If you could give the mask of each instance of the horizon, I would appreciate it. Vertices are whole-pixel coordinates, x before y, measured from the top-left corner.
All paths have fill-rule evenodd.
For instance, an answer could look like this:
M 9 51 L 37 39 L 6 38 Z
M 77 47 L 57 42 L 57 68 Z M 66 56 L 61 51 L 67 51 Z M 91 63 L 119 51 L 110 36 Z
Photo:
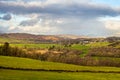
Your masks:
M 115 35 L 107 36 L 89 36 L 76 34 L 40 34 L 28 33 L 0 33 L 0 34 L 4 35 L 5 34 L 26 34 L 31 35 L 42 36 L 40 35 L 47 36 L 58 36 L 58 37 L 60 36 L 65 37 L 70 37 L 68 36 L 74 37 L 78 37 L 89 38 L 102 38 L 115 37 L 120 37 L 118 36 L 113 36 Z M 78 38 L 76 38 L 76 39 L 77 39 Z
M 70 0 L 72 1 L 66 0 L 33 0 L 0 0 L 0 33 L 26 33 L 40 35 L 58 35 L 62 34 L 79 35 L 83 36 L 100 37 L 116 36 L 120 36 L 120 10 L 120 0 L 115 1 L 113 0 Z

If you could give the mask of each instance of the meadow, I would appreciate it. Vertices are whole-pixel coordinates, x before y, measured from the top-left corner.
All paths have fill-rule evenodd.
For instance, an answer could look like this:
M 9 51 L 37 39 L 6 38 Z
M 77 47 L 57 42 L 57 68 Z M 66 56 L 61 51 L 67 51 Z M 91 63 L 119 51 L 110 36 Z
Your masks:
M 48 48 L 52 46 L 63 48 L 65 48 L 64 45 L 58 44 L 51 44 L 53 43 L 49 44 L 51 43 L 46 44 L 48 43 L 44 44 L 40 43 L 42 44 L 33 44 L 35 43 L 31 44 L 25 43 L 27 44 L 11 44 L 11 46 L 15 47 L 26 48 L 24 47 L 29 48 Z M 94 42 L 96 43 L 91 43 L 83 45 L 79 44 L 74 44 L 70 47 L 66 47 L 70 49 L 82 50 L 86 50 L 90 48 L 91 47 L 92 48 L 97 47 L 101 47 L 109 45 L 109 43 L 107 42 Z
M 116 72 L 118 71 L 119 73 L 120 69 L 118 66 L 118 68 L 116 67 L 103 67 L 89 66 L 81 66 L 69 64 L 60 63 L 50 62 L 37 60 L 24 58 L 13 57 L 5 56 L 0 56 L 0 66 L 5 67 L 17 68 L 26 69 L 37 69 L 52 70 L 62 70 L 77 71 L 84 71 L 82 70 L 87 71 L 96 71 L 94 72 L 98 71 L 109 72 L 111 71 Z
M 79 56 L 84 57 L 86 55 L 87 55 L 88 52 L 90 48 L 92 48 L 101 47 L 106 46 L 110 44 L 107 42 L 94 42 L 96 43 L 91 43 L 83 45 L 79 44 L 74 44 L 70 47 L 65 47 L 64 45 L 58 44 L 27 44 L 29 43 L 25 44 L 11 44 L 12 47 L 27 48 L 32 48 L 36 49 L 34 48 L 39 49 L 48 49 L 53 46 L 55 46 L 57 48 L 63 49 L 63 48 L 68 49 L 72 50 L 70 49 L 75 50 L 80 50 L 84 53 Z
M 48 48 L 47 49 L 52 46 L 60 47 L 60 48 L 64 46 L 57 44 L 51 44 L 47 43 L 49 44 L 9 44 L 13 47 L 26 48 L 33 48 L 44 49 Z
M 120 78 L 120 68 L 118 67 L 114 67 L 96 66 L 84 66 L 69 64 L 62 63 L 56 62 L 51 62 L 38 60 L 34 59 L 24 58 L 16 57 L 4 56 L 0 56 L 0 80 L 35 80 L 119 80 Z M 102 47 L 109 45 L 109 43 L 105 42 L 98 42 L 96 43 L 92 43 L 84 45 L 76 44 L 74 44 L 70 47 L 65 47 L 64 45 L 56 44 L 21 44 L 10 44 L 10 46 L 15 47 L 17 47 L 23 49 L 37 49 L 35 50 L 44 49 L 48 49 L 53 46 L 54 46 L 57 48 L 62 48 L 72 50 L 82 50 L 83 52 L 80 56 L 80 57 L 84 57 L 88 52 L 91 48 Z M 108 57 L 103 57 L 95 56 L 97 57 L 91 56 L 94 60 L 104 60 L 108 59 L 112 60 L 116 62 L 117 60 L 119 63 L 120 59 L 120 58 Z
M 85 73 L 81 72 L 77 73 L 68 73 L 64 72 L 60 73 L 56 72 L 44 72 L 30 71 L 24 71 L 12 70 L 8 70 L 0 69 L 0 80 L 119 80 L 120 78 L 120 74 L 108 73 L 109 74 L 103 73 Z
M 92 79 L 97 80 L 119 80 L 120 78 L 120 74 L 118 73 L 102 73 L 86 72 L 59 72 L 43 71 L 30 71 L 18 70 L 4 69 L 0 69 L 0 80 L 23 80 L 21 79 L 26 80 L 94 80 Z M 37 60 L 30 59 L 24 58 L 13 57 L 5 56 L 0 56 L 0 66 L 7 67 L 19 68 L 28 69 L 37 69 L 54 70 L 73 70 L 71 71 L 80 70 L 84 71 L 83 70 L 97 71 L 101 71 L 110 72 L 108 71 L 116 72 L 120 71 L 120 68 L 112 67 L 97 67 L 83 66 L 79 66 L 68 64 L 59 63 L 49 62 L 45 62 Z

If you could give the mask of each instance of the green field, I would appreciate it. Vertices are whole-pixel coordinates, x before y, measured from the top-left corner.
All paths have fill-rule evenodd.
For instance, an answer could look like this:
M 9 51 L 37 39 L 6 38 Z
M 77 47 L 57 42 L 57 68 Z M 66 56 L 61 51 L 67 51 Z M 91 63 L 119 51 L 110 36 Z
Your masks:
M 43 61 L 32 59 L 16 57 L 2 56 L 0 56 L 0 67 L 3 67 L 0 70 L 0 80 L 119 80 L 120 78 L 120 68 L 118 67 L 112 67 L 88 66 L 81 66 L 69 64 L 60 63 L 52 62 Z M 50 47 L 54 45 L 54 46 L 62 48 L 72 49 L 77 50 L 82 50 L 83 52 L 82 56 L 86 55 L 90 48 L 105 46 L 109 45 L 107 44 L 109 43 L 94 43 L 96 44 L 91 43 L 86 45 L 75 44 L 70 47 L 64 47 L 63 45 L 57 44 L 9 44 L 13 47 L 26 48 L 36 48 L 45 49 Z M 98 59 L 108 59 L 116 61 L 120 61 L 120 58 L 102 57 L 93 57 L 91 58 Z M 100 45 L 101 44 L 103 45 Z M 10 69 L 7 69 L 8 68 Z M 14 69 L 16 70 L 13 70 Z M 25 70 L 26 69 L 28 70 Z M 40 70 L 42 71 L 39 71 Z M 70 72 L 67 72 L 68 71 Z M 87 72 L 84 72 L 85 71 Z
M 87 49 L 91 47 L 99 47 L 106 46 L 110 43 L 106 42 L 94 42 L 96 43 L 91 43 L 83 45 L 79 44 L 74 44 L 70 47 L 72 48 L 68 47 L 71 49 L 76 49 L 80 50 Z M 59 47 L 63 47 L 63 45 L 57 44 L 31 44 L 25 43 L 27 44 L 10 44 L 13 46 L 22 47 L 35 48 L 47 48 L 54 45 L 54 46 Z
M 29 43 L 31 41 L 25 40 L 19 40 L 10 38 L 6 38 L 0 37 L 0 43 L 6 43 L 4 42 L 15 43 Z
M 63 73 L 53 72 L 43 72 L 31 71 L 33 72 L 29 71 L 24 71 L 12 70 L 8 70 L 0 69 L 0 80 L 119 80 L 120 78 L 120 74 L 115 74 L 111 73 L 105 74 L 107 73 L 80 73 L 82 72 L 78 73 L 69 73 L 61 72 Z
M 94 73 L 86 72 L 56 72 L 46 71 L 48 72 L 44 71 L 30 71 L 14 70 L 4 69 L 0 69 L 0 80 L 119 80 L 120 78 L 120 74 L 118 73 L 95 73 L 93 72 Z M 120 68 L 112 67 L 97 67 L 83 66 L 79 66 L 67 64 L 58 63 L 50 62 L 45 62 L 37 60 L 30 59 L 24 58 L 12 57 L 4 56 L 0 56 L 0 66 L 7 67 L 17 68 L 28 69 L 37 69 L 54 70 L 69 70 L 73 71 L 77 70 L 81 70 L 98 71 L 106 71 L 104 72 L 113 71 L 115 72 L 120 71 Z
M 100 47 L 107 46 L 111 43 L 108 42 L 96 42 L 87 44 L 85 45 L 93 48 L 96 47 Z
M 120 62 L 120 58 L 108 57 L 92 57 L 92 58 L 97 59 L 101 60 L 99 59 L 106 60 L 111 60 L 116 62 Z
M 27 48 L 48 48 L 52 46 L 60 47 L 60 48 L 64 46 L 57 44 L 9 44 L 14 47 Z
M 83 45 L 79 44 L 74 44 L 70 47 L 64 47 L 64 45 L 58 44 L 27 44 L 29 43 L 23 44 L 10 44 L 10 46 L 15 47 L 23 48 L 27 48 L 40 49 L 47 49 L 53 46 L 55 46 L 57 48 L 64 49 L 62 48 L 73 50 L 81 50 L 82 51 L 82 55 L 81 53 L 80 57 L 84 57 L 86 54 L 87 56 L 87 54 L 91 48 L 98 47 L 106 46 L 110 43 L 106 42 L 94 42 L 96 43 L 91 43 Z
M 30 44 L 26 43 L 28 44 L 11 44 L 9 45 L 13 47 L 26 48 L 31 48 L 36 49 L 34 48 L 39 49 L 47 49 L 53 46 L 55 46 L 57 48 L 64 49 L 62 48 L 69 49 L 76 50 L 80 50 L 84 53 L 79 56 L 84 57 L 88 52 L 90 48 L 90 46 L 85 45 L 75 44 L 70 47 L 64 47 L 64 45 L 56 44 Z M 2 44 L 1 43 L 1 45 L 2 45 Z
M 107 72 L 112 71 L 120 71 L 120 68 L 112 67 L 94 67 L 90 66 L 92 67 L 88 66 L 81 66 L 66 64 L 60 63 L 48 62 L 36 60 L 23 58 L 13 57 L 4 56 L 0 56 L 0 66 L 5 67 L 20 68 L 21 68 L 25 69 L 23 68 L 28 69 L 38 69 L 53 70 L 67 70 L 74 71 L 78 70 L 81 71 L 79 70 L 83 71 L 81 70 L 96 71 L 107 71 L 105 72 L 109 71 Z

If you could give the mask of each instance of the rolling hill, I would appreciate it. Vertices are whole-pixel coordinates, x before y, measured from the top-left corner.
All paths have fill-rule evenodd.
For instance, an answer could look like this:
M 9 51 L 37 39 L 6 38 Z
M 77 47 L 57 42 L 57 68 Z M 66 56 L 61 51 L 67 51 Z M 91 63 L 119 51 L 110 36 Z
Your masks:
M 58 71 L 65 72 L 91 72 L 96 73 L 100 72 L 105 73 L 120 73 L 120 68 L 118 67 L 99 67 L 95 66 L 97 67 L 93 66 L 95 67 L 91 66 L 81 66 L 69 64 L 60 63 L 52 62 L 43 61 L 31 59 L 25 58 L 14 57 L 4 56 L 0 56 L 0 70 L 1 68 L 6 69 L 21 70 L 41 71 L 49 71 L 60 72 Z
M 68 39 L 66 40 L 70 39 L 70 40 L 82 38 L 89 38 L 84 36 L 69 35 L 37 35 L 25 33 L 1 33 L 0 36 L 0 43 L 5 42 L 11 41 L 11 43 L 48 43 L 46 42 L 50 43 L 48 42 L 52 43 L 65 40 Z

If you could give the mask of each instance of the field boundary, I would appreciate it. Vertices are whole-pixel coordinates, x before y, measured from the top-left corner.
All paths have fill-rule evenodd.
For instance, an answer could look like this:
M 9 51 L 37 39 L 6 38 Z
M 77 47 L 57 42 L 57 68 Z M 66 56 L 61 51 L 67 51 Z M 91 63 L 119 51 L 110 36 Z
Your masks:
M 15 70 L 28 71 L 40 71 L 53 72 L 60 72 L 58 73 L 63 72 L 83 72 L 96 73 L 119 73 L 120 75 L 120 71 L 99 71 L 85 70 L 74 70 L 76 71 L 68 70 L 54 70 L 48 69 L 50 70 L 44 69 L 34 69 L 24 68 L 20 68 L 6 67 L 0 66 L 0 69 L 6 69 L 11 70 Z

